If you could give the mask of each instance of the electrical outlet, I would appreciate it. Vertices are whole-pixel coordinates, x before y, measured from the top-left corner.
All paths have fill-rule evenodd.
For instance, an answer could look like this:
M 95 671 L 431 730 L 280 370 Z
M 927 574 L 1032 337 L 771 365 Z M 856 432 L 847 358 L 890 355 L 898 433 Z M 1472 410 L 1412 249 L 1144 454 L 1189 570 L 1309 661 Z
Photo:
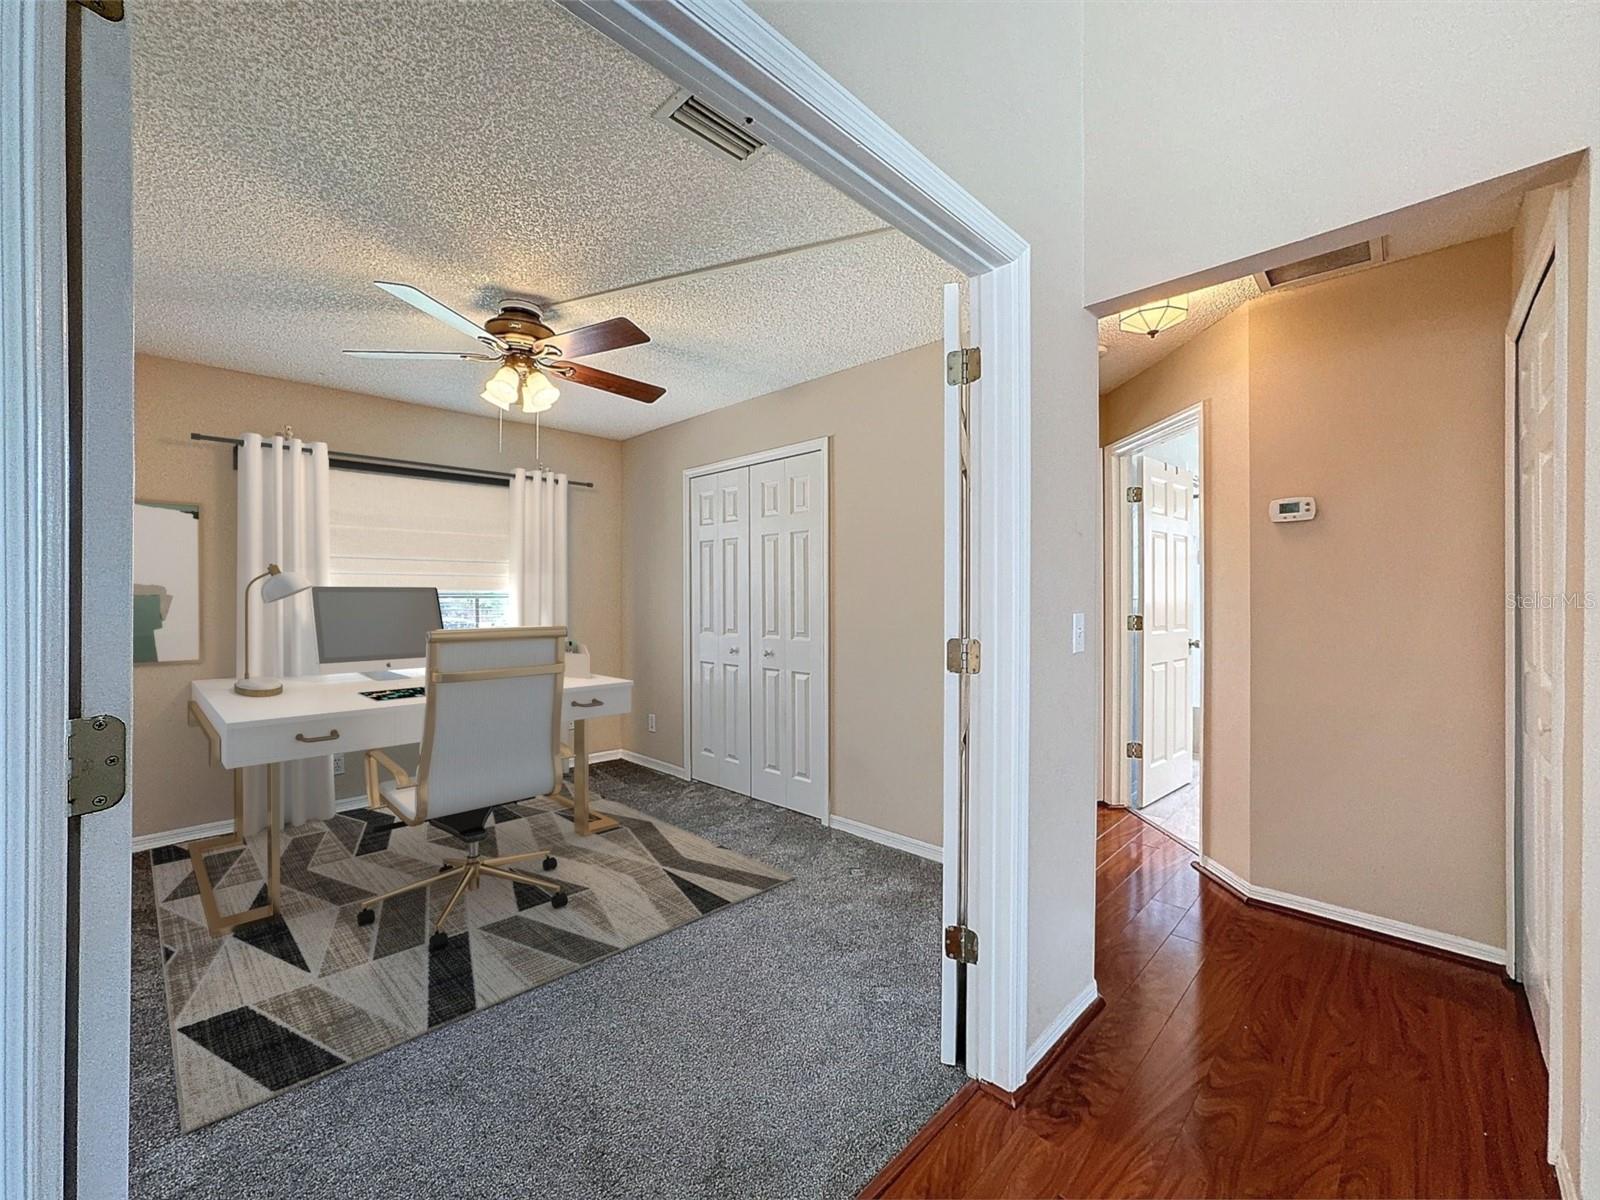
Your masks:
M 657 721 L 655 713 L 649 713 L 647 719 L 647 729 L 649 733 L 653 733 L 657 732 Z
M 332 755 L 333 769 L 334 776 L 342 776 L 345 772 L 345 755 L 342 753 L 336 753 Z

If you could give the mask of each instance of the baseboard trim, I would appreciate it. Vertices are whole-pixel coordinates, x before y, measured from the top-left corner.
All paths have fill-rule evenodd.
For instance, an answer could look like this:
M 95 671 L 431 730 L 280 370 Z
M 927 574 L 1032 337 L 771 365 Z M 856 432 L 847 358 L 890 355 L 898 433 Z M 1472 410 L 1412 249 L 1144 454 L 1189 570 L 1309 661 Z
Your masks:
M 1553 1165 L 1554 1172 L 1556 1176 L 1559 1194 L 1565 1200 L 1579 1200 L 1579 1193 L 1575 1177 L 1572 1171 L 1570 1161 L 1566 1153 L 1563 1151 L 1558 1153 Z
M 1505 952 L 1501 949 L 1469 939 L 1270 888 L 1255 885 L 1216 860 L 1202 857 L 1196 864 L 1201 871 L 1249 903 L 1270 907 L 1340 926 L 1351 928 L 1389 940 L 1426 949 L 1475 964 L 1505 967 Z
M 858 821 L 832 814 L 825 822 L 833 829 L 935 862 L 942 862 L 942 848 L 933 844 L 886 830 Z
M 1091 982 L 1028 1048 L 1026 1060 L 1026 1072 L 1023 1084 L 1013 1092 L 986 1081 L 978 1081 L 979 1088 L 1010 1108 L 1017 1109 L 1058 1059 L 1062 1058 L 1106 1006 L 1095 982 Z
M 625 749 L 615 752 L 615 757 L 632 764 L 687 782 L 690 778 L 688 771 L 682 767 L 629 750 Z M 595 761 L 592 756 L 590 761 Z
M 228 833 L 233 830 L 233 820 L 229 819 L 135 836 L 132 840 L 132 852 L 137 853 Z M 365 796 L 336 799 L 336 812 L 367 807 L 368 802 Z

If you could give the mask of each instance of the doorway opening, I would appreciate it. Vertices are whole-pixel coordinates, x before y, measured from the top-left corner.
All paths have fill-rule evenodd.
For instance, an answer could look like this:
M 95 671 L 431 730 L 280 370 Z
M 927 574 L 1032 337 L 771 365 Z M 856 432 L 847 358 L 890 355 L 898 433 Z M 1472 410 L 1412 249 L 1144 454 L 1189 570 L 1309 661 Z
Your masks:
M 1108 670 L 1106 715 L 1108 802 L 1130 808 L 1198 854 L 1202 851 L 1202 772 L 1205 678 L 1204 639 L 1204 560 L 1202 503 L 1203 407 L 1196 405 L 1128 436 L 1106 449 L 1106 604 L 1104 616 Z

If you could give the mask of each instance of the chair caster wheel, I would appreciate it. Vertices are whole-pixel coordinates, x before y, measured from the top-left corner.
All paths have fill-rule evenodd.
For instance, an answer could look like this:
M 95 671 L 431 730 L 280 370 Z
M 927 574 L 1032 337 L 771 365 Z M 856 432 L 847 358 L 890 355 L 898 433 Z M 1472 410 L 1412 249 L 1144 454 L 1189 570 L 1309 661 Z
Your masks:
M 553 908 L 559 909 L 567 906 L 569 898 L 565 891 L 553 893 L 550 901 Z
M 448 935 L 441 931 L 433 933 L 429 941 L 429 948 L 431 952 L 436 952 L 445 948 L 448 943 Z
M 439 874 L 443 874 L 446 873 L 452 869 L 448 864 L 442 864 L 439 868 Z
M 367 926 L 375 923 L 375 911 L 371 908 L 363 908 L 358 911 L 356 921 L 359 926 Z
M 542 867 L 545 871 L 552 871 L 556 869 L 558 865 L 557 857 L 548 854 L 543 860 Z

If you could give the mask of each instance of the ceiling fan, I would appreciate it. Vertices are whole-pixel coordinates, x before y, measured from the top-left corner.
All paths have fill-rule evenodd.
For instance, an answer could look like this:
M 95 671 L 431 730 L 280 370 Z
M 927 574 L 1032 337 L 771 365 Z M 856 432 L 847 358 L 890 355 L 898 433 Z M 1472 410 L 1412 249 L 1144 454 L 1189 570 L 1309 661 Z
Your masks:
M 560 396 L 552 376 L 649 404 L 665 394 L 665 388 L 601 370 L 573 359 L 649 342 L 650 338 L 627 318 L 619 317 L 559 334 L 543 323 L 540 311 L 529 301 L 512 297 L 502 300 L 499 312 L 480 326 L 411 285 L 378 281 L 376 286 L 484 345 L 484 352 L 377 350 L 344 350 L 347 355 L 364 358 L 414 360 L 452 360 L 502 364 L 486 383 L 482 398 L 504 411 L 518 405 L 526 413 L 546 412 Z

